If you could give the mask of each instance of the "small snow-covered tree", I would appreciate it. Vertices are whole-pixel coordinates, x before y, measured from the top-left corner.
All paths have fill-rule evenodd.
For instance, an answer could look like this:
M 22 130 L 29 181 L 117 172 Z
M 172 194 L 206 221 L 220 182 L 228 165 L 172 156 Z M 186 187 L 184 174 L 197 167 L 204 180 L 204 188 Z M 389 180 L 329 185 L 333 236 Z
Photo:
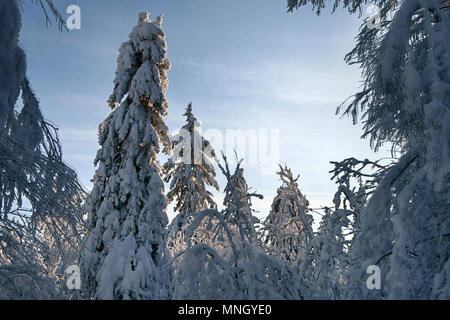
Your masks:
M 161 176 L 161 168 L 157 160 L 161 142 L 166 147 L 164 151 L 168 152 L 171 148 L 168 129 L 164 121 L 168 106 L 165 93 L 167 85 L 166 73 L 170 66 L 166 53 L 165 35 L 161 28 L 162 17 L 158 17 L 152 23 L 149 12 L 140 12 L 137 24 L 132 30 L 127 41 L 120 46 L 114 89 L 108 101 L 113 111 L 99 127 L 99 142 L 101 146 L 94 162 L 99 165 L 94 177 L 94 186 L 89 198 L 89 232 L 84 253 L 83 277 L 84 293 L 88 298 L 105 299 L 166 299 L 169 294 L 169 273 L 167 269 L 166 228 L 168 221 L 166 213 L 167 199 L 164 194 L 164 186 Z
M 308 212 L 309 202 L 299 189 L 297 183 L 299 176 L 294 179 L 291 169 L 286 166 L 282 167 L 280 164 L 280 170 L 278 173 L 282 182 L 272 203 L 271 210 L 264 222 L 262 231 L 265 246 L 269 255 L 275 256 L 285 260 L 298 272 L 302 261 L 306 258 L 306 254 L 309 243 L 313 237 L 312 222 L 312 217 Z
M 220 212 L 216 209 L 210 209 L 200 212 L 187 230 L 188 240 L 205 217 L 209 217 L 209 221 L 215 219 L 219 222 L 212 227 L 217 240 L 227 244 L 220 252 L 203 243 L 197 244 L 191 247 L 190 241 L 181 261 L 177 267 L 174 296 L 177 299 L 301 299 L 303 295 L 298 276 L 292 268 L 284 261 L 278 258 L 267 255 L 254 239 L 249 228 L 249 203 L 248 198 L 255 196 L 260 198 L 263 196 L 248 192 L 248 188 L 243 186 L 243 180 L 240 164 L 237 165 L 235 172 L 231 173 L 225 156 L 223 156 L 225 165 L 218 164 L 220 169 L 228 180 L 225 197 L 224 208 Z M 244 188 L 247 192 L 243 193 Z
M 181 128 L 180 133 L 172 137 L 173 149 L 173 154 L 164 165 L 165 181 L 170 183 L 170 190 L 167 195 L 169 202 L 176 200 L 175 211 L 179 212 L 175 217 L 169 226 L 168 245 L 169 249 L 173 255 L 186 247 L 184 231 L 189 224 L 193 221 L 195 214 L 203 210 L 216 207 L 212 194 L 207 188 L 208 186 L 213 187 L 218 191 L 218 185 L 215 179 L 216 174 L 211 159 L 215 158 L 214 150 L 208 141 L 202 137 L 196 128 L 200 125 L 192 112 L 192 103 L 189 103 L 184 114 L 186 117 L 186 124 Z M 208 231 L 204 229 L 205 225 L 201 225 L 196 231 L 191 240 L 198 242 L 209 241 L 211 235 Z
M 229 216 L 227 219 L 230 228 L 236 233 L 237 239 L 241 238 L 244 239 L 250 243 L 260 243 L 254 224 L 259 223 L 259 219 L 254 216 L 250 196 L 248 196 L 249 192 L 249 188 L 244 175 L 244 169 L 240 167 L 240 162 L 239 162 L 234 173 L 229 178 L 225 190 L 224 204 L 228 209 Z
M 309 243 L 305 257 L 302 261 L 301 268 L 302 272 L 301 279 L 307 293 L 309 299 L 339 299 L 344 298 L 345 288 L 345 282 L 344 275 L 349 262 L 347 251 L 349 240 L 346 239 L 344 229 L 348 229 L 350 221 L 347 216 L 348 212 L 345 210 L 331 210 L 331 208 L 325 208 L 325 214 L 322 218 L 318 231 Z

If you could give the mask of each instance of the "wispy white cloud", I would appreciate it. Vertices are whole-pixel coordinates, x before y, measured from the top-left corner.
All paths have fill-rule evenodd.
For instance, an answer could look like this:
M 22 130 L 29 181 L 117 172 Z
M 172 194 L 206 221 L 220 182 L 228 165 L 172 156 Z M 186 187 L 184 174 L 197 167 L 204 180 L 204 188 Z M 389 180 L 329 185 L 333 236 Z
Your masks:
M 346 99 L 358 87 L 359 71 L 346 65 L 345 69 L 341 66 L 332 69 L 318 68 L 313 69 L 308 65 L 296 61 L 282 62 L 278 61 L 262 62 L 246 66 L 234 66 L 208 61 L 196 61 L 192 59 L 175 60 L 174 65 L 178 64 L 189 67 L 200 68 L 202 76 L 213 78 L 216 83 L 222 82 L 226 84 L 222 89 L 234 95 L 260 98 L 264 97 L 279 101 L 299 104 L 306 103 L 329 103 L 337 105 Z

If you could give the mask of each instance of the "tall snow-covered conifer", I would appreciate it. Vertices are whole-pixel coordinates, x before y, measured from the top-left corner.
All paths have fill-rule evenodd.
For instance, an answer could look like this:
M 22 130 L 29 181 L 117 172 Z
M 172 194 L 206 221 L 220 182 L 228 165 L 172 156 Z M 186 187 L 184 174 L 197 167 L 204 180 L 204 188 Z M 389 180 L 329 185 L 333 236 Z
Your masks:
M 213 187 L 218 191 L 218 185 L 215 179 L 216 174 L 211 159 L 215 158 L 215 154 L 213 149 L 209 142 L 202 137 L 196 128 L 200 125 L 196 118 L 192 112 L 192 103 L 189 103 L 184 114 L 186 117 L 186 123 L 177 135 L 172 138 L 173 146 L 173 155 L 164 165 L 165 181 L 170 183 L 170 190 L 167 195 L 169 201 L 175 200 L 176 204 L 174 210 L 179 212 L 169 226 L 169 233 L 168 246 L 173 255 L 186 247 L 184 232 L 185 228 L 193 221 L 195 214 L 203 210 L 216 207 L 212 194 L 207 188 L 208 186 Z M 198 228 L 193 236 L 191 240 L 198 242 L 207 241 L 209 232 L 203 228 Z
M 166 299 L 169 293 L 169 273 L 166 268 L 167 259 L 166 240 L 166 228 L 168 221 L 166 213 L 167 200 L 164 194 L 164 186 L 161 176 L 161 168 L 157 161 L 161 143 L 166 147 L 165 151 L 170 150 L 169 132 L 164 120 L 168 107 L 165 91 L 168 83 L 166 73 L 170 66 L 166 53 L 165 35 L 161 28 L 162 17 L 158 17 L 152 23 L 149 12 L 140 12 L 137 24 L 132 30 L 127 41 L 120 46 L 114 89 L 108 101 L 113 111 L 99 127 L 99 142 L 101 146 L 94 161 L 98 166 L 94 179 L 94 186 L 89 199 L 89 217 L 90 229 L 84 254 L 83 284 L 87 297 L 101 299 Z

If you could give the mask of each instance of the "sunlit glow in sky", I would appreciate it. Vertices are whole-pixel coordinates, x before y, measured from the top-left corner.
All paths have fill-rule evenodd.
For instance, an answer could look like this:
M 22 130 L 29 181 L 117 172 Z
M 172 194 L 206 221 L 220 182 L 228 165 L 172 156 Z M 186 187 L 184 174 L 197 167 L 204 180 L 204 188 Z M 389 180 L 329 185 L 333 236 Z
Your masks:
M 118 49 L 136 23 L 138 12 L 148 10 L 153 18 L 165 12 L 163 28 L 166 34 L 170 61 L 168 97 L 169 105 L 168 125 L 173 132 L 184 124 L 184 108 L 192 100 L 195 115 L 203 125 L 203 130 L 216 129 L 225 133 L 226 129 L 278 129 L 280 137 L 279 152 L 280 162 L 292 168 L 293 172 L 300 175 L 299 186 L 314 208 L 330 204 L 337 185 L 330 180 L 331 161 L 350 157 L 375 159 L 388 155 L 388 150 L 381 150 L 377 155 L 370 151 L 368 140 L 361 140 L 361 125 L 353 126 L 351 120 L 334 115 L 336 107 L 360 87 L 360 72 L 358 67 L 345 64 L 343 56 L 353 48 L 358 29 L 364 17 L 352 16 L 340 9 L 332 16 L 328 10 L 318 17 L 308 6 L 293 13 L 287 13 L 284 0 L 261 1 L 257 0 L 209 0 L 127 1 L 111 0 L 81 1 L 59 0 L 55 3 L 65 17 L 68 5 L 77 4 L 81 9 L 81 29 L 61 33 L 55 25 L 46 28 L 42 12 L 38 6 L 26 0 L 23 10 L 23 25 L 20 40 L 27 54 L 29 73 L 32 85 L 40 100 L 44 116 L 59 127 L 65 161 L 78 172 L 80 180 L 86 189 L 90 189 L 94 170 L 93 161 L 97 148 L 97 126 L 111 112 L 106 103 L 112 89 Z M 268 214 L 272 200 L 280 183 L 277 174 L 261 174 L 258 164 L 244 164 L 247 181 L 253 190 L 264 195 L 264 199 L 252 201 L 258 218 L 262 218 Z M 215 192 L 216 200 L 220 205 L 225 181 L 218 172 L 219 192 Z M 169 208 L 169 218 L 174 216 L 173 210 Z

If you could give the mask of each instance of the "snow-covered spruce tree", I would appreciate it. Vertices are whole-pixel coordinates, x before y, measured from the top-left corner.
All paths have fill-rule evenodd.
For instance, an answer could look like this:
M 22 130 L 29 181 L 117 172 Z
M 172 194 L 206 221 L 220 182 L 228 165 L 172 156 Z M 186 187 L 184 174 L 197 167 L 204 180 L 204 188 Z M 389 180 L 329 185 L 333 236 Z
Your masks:
M 449 282 L 449 227 L 448 218 L 450 178 L 449 71 L 449 11 L 448 1 L 428 0 L 410 0 L 406 1 L 371 1 L 381 7 L 381 23 L 378 28 L 362 27 L 358 37 L 357 47 L 345 57 L 348 62 L 361 64 L 364 80 L 364 88 L 354 98 L 344 111 L 356 120 L 363 111 L 364 137 L 369 137 L 375 150 L 385 143 L 391 144 L 400 154 L 398 161 L 387 170 L 361 213 L 361 231 L 352 249 L 352 255 L 361 262 L 352 269 L 349 278 L 354 280 L 355 298 L 446 298 L 450 297 Z M 366 268 L 373 264 L 381 266 L 382 290 L 366 290 Z M 354 0 L 353 4 L 360 8 L 362 1 Z M 387 12 L 393 12 L 392 21 L 387 18 Z
M 0 3 L 0 68 L 0 250 L 0 298 L 17 299 L 62 298 L 54 277 L 63 276 L 52 271 L 54 265 L 61 267 L 70 262 L 64 256 L 64 251 L 78 250 L 81 238 L 79 231 L 85 194 L 77 180 L 76 174 L 62 160 L 62 154 L 56 128 L 44 119 L 37 99 L 26 76 L 26 55 L 18 43 L 21 21 L 20 11 L 16 0 L 5 0 Z M 52 259 L 53 265 L 47 260 L 42 259 L 43 255 Z M 50 0 L 46 4 L 54 8 Z M 52 10 L 58 19 L 57 12 Z M 46 6 L 42 4 L 44 11 Z
M 89 231 L 84 254 L 83 277 L 84 293 L 86 297 L 98 299 L 166 299 L 169 294 L 169 276 L 166 243 L 166 228 L 168 221 L 166 213 L 167 199 L 164 194 L 164 186 L 161 176 L 161 168 L 157 160 L 161 142 L 165 147 L 166 154 L 170 149 L 169 132 L 164 120 L 168 107 L 165 91 L 168 83 L 166 73 L 170 66 L 166 53 L 165 35 L 161 28 L 162 17 L 157 17 L 153 23 L 148 12 L 140 12 L 138 23 L 132 30 L 127 41 L 120 46 L 114 89 L 108 101 L 113 111 L 99 127 L 99 142 L 101 146 L 94 162 L 99 165 L 94 178 L 94 186 L 89 198 Z
M 264 222 L 262 230 L 265 248 L 269 255 L 275 256 L 285 260 L 298 272 L 301 263 L 306 257 L 307 248 L 309 243 L 313 237 L 312 222 L 312 217 L 308 212 L 309 202 L 299 189 L 297 183 L 299 176 L 294 179 L 291 169 L 286 166 L 282 167 L 280 164 L 280 169 L 277 173 L 280 177 L 282 184 L 277 190 L 277 194 L 273 200 L 271 210 Z
M 447 274 L 449 243 L 448 234 L 450 229 L 448 222 L 450 195 L 450 66 L 449 62 L 450 42 L 450 18 L 448 12 L 441 10 L 442 1 L 428 1 L 412 0 L 401 2 L 391 22 L 381 31 L 382 35 L 376 43 L 368 45 L 374 38 L 368 30 L 361 31 L 356 49 L 346 58 L 361 62 L 365 79 L 364 90 L 358 94 L 344 112 L 357 116 L 359 110 L 364 111 L 365 136 L 370 137 L 375 150 L 385 142 L 391 143 L 401 152 L 398 162 L 387 170 L 361 215 L 361 231 L 355 249 L 362 263 L 361 269 L 352 277 L 357 281 L 361 278 L 362 296 L 371 298 L 384 297 L 398 299 L 449 298 L 450 292 Z M 366 291 L 363 274 L 370 264 L 380 264 L 382 277 L 386 277 L 381 290 Z M 393 236 L 388 235 L 390 223 Z
M 301 299 L 303 296 L 298 276 L 292 268 L 284 261 L 278 258 L 267 255 L 254 239 L 249 228 L 249 220 L 247 208 L 249 203 L 248 198 L 255 196 L 261 198 L 263 197 L 257 194 L 243 193 L 242 178 L 242 173 L 239 163 L 232 175 L 225 156 L 223 156 L 225 165 L 218 165 L 228 182 L 225 196 L 224 209 L 219 212 L 217 209 L 208 209 L 197 214 L 194 221 L 187 229 L 188 247 L 183 254 L 183 258 L 177 267 L 174 295 L 174 299 Z M 216 238 L 226 244 L 220 253 L 206 244 L 199 243 L 191 247 L 190 236 L 194 234 L 195 230 L 207 216 L 211 222 L 214 218 L 219 222 L 212 227 Z
M 216 207 L 212 194 L 206 187 L 214 187 L 217 191 L 219 188 L 215 178 L 216 174 L 211 159 L 215 159 L 215 154 L 213 149 L 209 142 L 201 136 L 197 129 L 199 123 L 192 112 L 192 103 L 189 103 L 184 114 L 186 117 L 186 123 L 177 135 L 172 137 L 173 149 L 172 157 L 164 164 L 164 180 L 170 183 L 170 190 L 167 195 L 169 202 L 176 200 L 176 204 L 174 210 L 178 213 L 169 226 L 168 243 L 168 247 L 173 255 L 186 248 L 184 231 L 189 224 L 193 221 L 195 214 L 203 210 Z M 197 228 L 195 234 L 192 236 L 191 241 L 200 242 L 209 242 L 211 237 L 210 232 L 204 228 L 209 223 L 205 222 Z

